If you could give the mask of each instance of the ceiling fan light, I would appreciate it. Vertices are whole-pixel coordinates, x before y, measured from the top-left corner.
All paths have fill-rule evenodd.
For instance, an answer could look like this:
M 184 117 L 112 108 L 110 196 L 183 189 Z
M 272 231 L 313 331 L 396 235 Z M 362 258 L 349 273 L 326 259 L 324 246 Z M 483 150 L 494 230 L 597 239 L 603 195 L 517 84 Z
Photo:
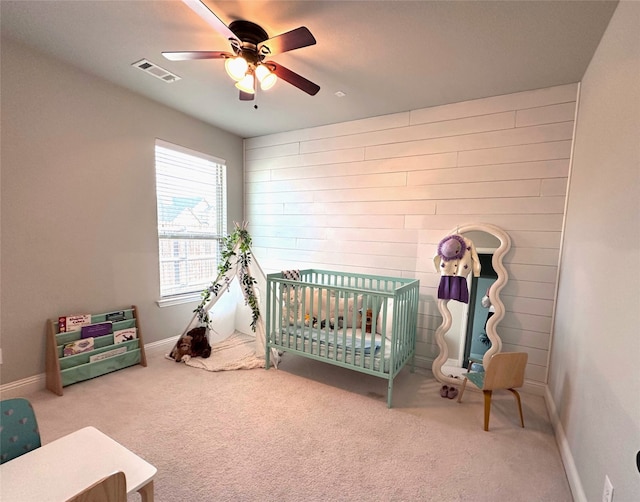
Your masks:
M 225 68 L 229 76 L 236 81 L 242 80 L 245 76 L 248 69 L 248 64 L 244 58 L 240 57 L 236 57 L 232 58 L 227 58 L 225 61 Z
M 263 90 L 267 90 L 273 87 L 275 84 L 277 80 L 277 76 L 273 73 L 264 78 L 264 79 L 261 83 L 261 89 Z
M 263 90 L 267 90 L 273 87 L 275 84 L 277 80 L 277 76 L 274 74 L 270 74 L 269 76 L 265 77 L 265 78 L 261 83 L 261 89 Z
M 254 94 L 254 78 L 252 74 L 246 74 L 242 79 L 235 84 L 236 87 L 245 93 Z
M 255 73 L 257 78 L 261 85 L 261 90 L 267 90 L 274 86 L 277 80 L 277 76 L 273 73 L 264 65 L 261 65 L 256 68 Z

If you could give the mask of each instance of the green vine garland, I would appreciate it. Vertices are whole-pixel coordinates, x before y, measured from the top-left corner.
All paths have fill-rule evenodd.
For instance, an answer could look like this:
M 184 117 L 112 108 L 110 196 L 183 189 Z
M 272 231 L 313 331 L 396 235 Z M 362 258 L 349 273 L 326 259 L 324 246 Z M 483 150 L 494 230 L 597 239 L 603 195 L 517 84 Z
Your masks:
M 232 266 L 231 259 L 235 255 L 234 250 L 238 242 L 240 242 L 238 249 L 237 261 L 240 265 L 238 272 L 238 277 L 240 284 L 243 289 L 246 302 L 252 310 L 252 316 L 251 329 L 255 332 L 257 322 L 260 316 L 258 301 L 253 292 L 253 285 L 258 282 L 248 273 L 248 266 L 251 261 L 251 237 L 245 227 L 241 227 L 237 225 L 235 231 L 224 239 L 224 243 L 225 249 L 222 253 L 223 262 L 218 266 L 218 276 L 214 282 L 206 289 L 201 293 L 202 301 L 194 311 L 197 315 L 199 322 L 204 325 L 208 325 L 209 321 L 209 317 L 208 312 L 205 308 L 211 298 L 211 294 L 218 295 L 222 289 L 229 286 L 227 278 L 225 285 L 221 283 L 222 279 Z

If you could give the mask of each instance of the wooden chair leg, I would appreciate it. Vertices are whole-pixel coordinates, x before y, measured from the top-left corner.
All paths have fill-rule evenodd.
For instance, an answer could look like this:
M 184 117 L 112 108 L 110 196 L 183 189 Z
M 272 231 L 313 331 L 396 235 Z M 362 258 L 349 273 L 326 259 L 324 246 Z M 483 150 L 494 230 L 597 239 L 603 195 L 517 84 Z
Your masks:
M 488 425 L 489 427 L 489 420 L 491 404 L 492 390 L 483 390 L 484 398 L 484 430 L 487 431 L 489 430 Z
M 461 403 L 462 397 L 465 390 L 468 379 L 465 377 L 462 384 L 457 400 L 458 403 Z
M 523 412 L 522 411 L 521 400 L 518 392 L 514 389 L 510 388 L 509 391 L 514 394 L 518 407 L 520 418 L 521 423 L 521 427 L 524 428 Z
M 150 482 L 141 487 L 138 491 L 141 497 L 142 502 L 154 502 L 154 483 L 152 479 Z

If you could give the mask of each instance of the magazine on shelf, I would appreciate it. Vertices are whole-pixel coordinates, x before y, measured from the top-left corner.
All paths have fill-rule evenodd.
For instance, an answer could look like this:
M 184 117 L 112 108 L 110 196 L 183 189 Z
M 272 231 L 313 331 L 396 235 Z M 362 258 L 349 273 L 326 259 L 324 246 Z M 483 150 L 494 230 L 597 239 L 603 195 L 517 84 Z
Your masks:
M 127 351 L 127 347 L 120 347 L 115 349 L 114 349 L 97 354 L 90 356 L 89 361 L 92 362 L 100 361 L 106 359 L 125 353 Z
M 69 356 L 78 354 L 84 352 L 90 351 L 94 349 L 94 338 L 86 338 L 65 344 L 63 347 L 63 356 Z
M 117 344 L 135 339 L 137 338 L 137 328 L 133 327 L 134 328 L 130 328 L 119 330 L 114 331 L 114 344 Z
M 58 317 L 58 332 L 60 333 L 78 330 L 83 326 L 91 324 L 91 314 L 78 314 L 80 315 L 62 316 Z

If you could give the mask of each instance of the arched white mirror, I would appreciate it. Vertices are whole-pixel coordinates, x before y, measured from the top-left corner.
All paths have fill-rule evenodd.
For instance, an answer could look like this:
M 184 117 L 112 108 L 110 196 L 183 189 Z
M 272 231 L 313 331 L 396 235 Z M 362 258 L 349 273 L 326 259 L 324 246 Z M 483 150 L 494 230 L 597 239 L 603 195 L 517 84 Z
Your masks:
M 443 320 L 435 334 L 436 342 L 439 348 L 439 356 L 433 361 L 432 370 L 435 378 L 444 383 L 455 384 L 460 382 L 456 377 L 467 371 L 468 365 L 475 363 L 486 366 L 492 355 L 501 351 L 502 343 L 496 329 L 498 324 L 504 316 L 504 307 L 499 294 L 507 282 L 508 274 L 503 264 L 503 258 L 512 245 L 508 234 L 500 228 L 490 224 L 478 223 L 458 226 L 442 238 L 434 257 L 434 264 L 441 276 L 438 292 L 438 308 Z

